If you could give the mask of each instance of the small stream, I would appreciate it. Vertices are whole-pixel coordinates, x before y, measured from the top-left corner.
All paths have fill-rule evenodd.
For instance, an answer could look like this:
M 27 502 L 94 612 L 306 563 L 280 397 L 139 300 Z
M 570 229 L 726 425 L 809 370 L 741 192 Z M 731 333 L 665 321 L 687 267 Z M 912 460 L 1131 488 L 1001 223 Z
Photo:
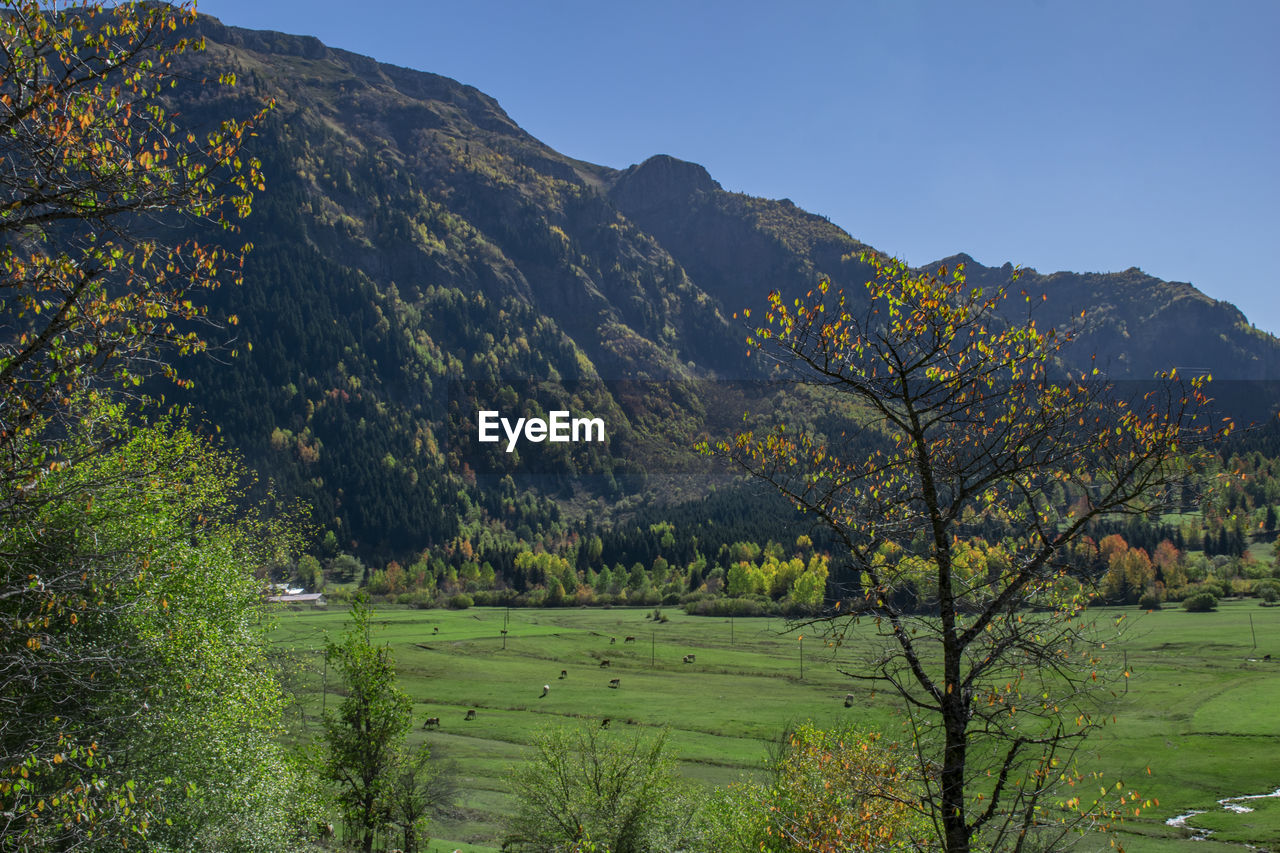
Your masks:
M 1238 814 L 1253 812 L 1253 808 L 1241 804 L 1249 801 L 1268 798 L 1280 798 L 1280 787 L 1275 790 L 1269 793 L 1231 797 L 1220 799 L 1217 802 L 1220 807 L 1228 811 Z M 1166 820 L 1166 825 L 1191 831 L 1190 840 L 1197 841 L 1205 841 L 1213 834 L 1212 830 L 1203 829 L 1188 825 L 1187 821 L 1194 816 L 1206 813 L 1206 810 L 1192 810 Z M 1247 844 L 1240 845 L 1251 850 L 1259 850 L 1263 849 Z

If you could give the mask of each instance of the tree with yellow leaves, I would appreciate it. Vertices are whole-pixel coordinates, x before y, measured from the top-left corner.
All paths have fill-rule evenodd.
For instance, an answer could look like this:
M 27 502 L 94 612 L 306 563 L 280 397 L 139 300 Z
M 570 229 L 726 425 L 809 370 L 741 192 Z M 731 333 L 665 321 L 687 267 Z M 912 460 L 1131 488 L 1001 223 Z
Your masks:
M 824 283 L 793 301 L 776 292 L 749 341 L 790 376 L 821 387 L 867 414 L 854 430 L 878 431 L 882 448 L 869 455 L 846 437 L 782 425 L 760 434 L 749 430 L 719 444 L 719 451 L 777 488 L 831 530 L 862 581 L 825 624 L 838 638 L 857 620 L 871 620 L 883 643 L 849 675 L 886 685 L 901 698 L 915 738 L 920 806 L 934 833 L 922 843 L 948 852 L 1048 849 L 1073 825 L 1106 823 L 1115 813 L 1098 799 L 1071 790 L 1083 777 L 1072 761 L 1076 746 L 1101 721 L 1095 699 L 1109 678 L 1094 620 L 1082 613 L 1091 592 L 1069 573 L 1068 549 L 1098 517 L 1151 512 L 1177 497 L 1185 452 L 1214 436 L 1195 417 L 1204 399 L 1200 379 L 1183 384 L 1171 375 L 1127 400 L 1096 370 L 1082 374 L 1063 367 L 1073 333 L 1038 327 L 1031 298 L 1020 318 L 1008 308 L 1007 291 L 985 292 L 966 283 L 963 267 L 918 273 L 900 262 L 866 255 L 875 275 L 865 294 L 847 294 Z M 1066 494 L 1074 511 L 1051 500 Z
M 0 507 L 9 506 L 60 458 L 59 444 L 93 409 L 90 398 L 105 386 L 130 387 L 152 372 L 174 373 L 167 356 L 206 348 L 197 326 L 211 319 L 198 295 L 225 281 L 237 282 L 244 250 L 203 243 L 178 226 L 198 219 L 233 231 L 235 220 L 248 213 L 254 191 L 263 187 L 257 163 L 241 151 L 263 111 L 201 130 L 177 126 L 166 108 L 167 93 L 180 80 L 176 64 L 183 53 L 204 45 L 184 34 L 195 19 L 192 4 L 135 3 L 70 5 L 52 0 L 3 0 L 0 4 L 0 487 Z
M 192 35 L 192 3 L 66 3 L 59 0 L 0 0 L 0 554 L 0 850 L 115 849 L 146 839 L 203 839 L 210 849 L 279 849 L 291 831 L 279 808 L 255 814 L 267 778 L 283 779 L 273 738 L 279 715 L 279 691 L 261 665 L 265 661 L 252 605 L 259 598 L 251 571 L 261 552 L 223 512 L 231 478 L 221 478 L 209 505 L 191 502 L 198 486 L 221 471 L 216 454 L 175 435 L 148 440 L 118 402 L 150 374 L 174 375 L 172 357 L 202 350 L 212 322 L 200 296 L 224 282 L 236 283 L 245 247 L 234 247 L 234 229 L 263 183 L 257 164 L 243 149 L 267 104 L 204 128 L 178 126 L 167 107 L 170 88 L 185 80 L 181 56 L 203 46 Z M 227 229 L 220 243 L 200 242 L 185 226 L 195 222 Z M 254 765 L 253 749 L 272 770 L 228 784 L 238 768 Z M 202 571 L 220 598 L 200 596 Z M 218 667 L 199 670 L 207 651 Z M 238 811 L 252 826 L 232 826 Z

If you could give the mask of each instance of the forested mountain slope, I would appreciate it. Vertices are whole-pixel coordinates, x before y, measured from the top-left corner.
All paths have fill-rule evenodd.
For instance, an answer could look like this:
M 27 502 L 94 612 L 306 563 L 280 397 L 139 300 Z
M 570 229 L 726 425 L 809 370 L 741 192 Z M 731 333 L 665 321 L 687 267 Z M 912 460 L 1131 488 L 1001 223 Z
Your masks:
M 183 369 L 197 389 L 188 398 L 266 477 L 313 504 L 320 528 L 334 530 L 341 546 L 374 557 L 400 556 L 465 535 L 568 536 L 561 510 L 600 514 L 643 486 L 643 471 L 685 469 L 690 443 L 741 402 L 742 392 L 709 391 L 714 380 L 762 378 L 763 364 L 745 357 L 744 328 L 733 312 L 762 305 L 769 289 L 802 292 L 822 276 L 855 290 L 867 275 L 855 254 L 868 248 L 823 218 L 790 203 L 725 192 L 701 166 L 661 155 L 621 171 L 578 161 L 552 150 L 519 128 L 491 97 L 448 78 L 378 63 L 307 38 L 232 28 L 205 17 L 198 26 L 209 44 L 174 97 L 189 120 L 275 100 L 276 106 L 254 143 L 268 182 L 239 238 L 253 242 L 243 287 L 222 290 L 219 308 L 238 316 L 236 357 L 187 361 Z M 1167 283 L 1133 270 L 1111 275 L 1027 273 L 1018 286 L 1048 294 L 1043 323 L 1089 321 L 1079 360 L 1096 351 L 1114 376 L 1138 378 L 1173 365 L 1206 368 L 1223 377 L 1255 378 L 1280 375 L 1280 341 L 1252 329 L 1238 311 L 1184 284 Z M 499 451 L 478 460 L 466 445 L 480 399 L 531 412 L 560 408 L 599 415 L 609 424 L 609 446 L 539 445 L 518 460 Z M 1005 282 L 1013 270 L 969 264 L 971 280 L 986 285 Z M 502 478 L 526 469 L 554 473 L 531 492 L 527 480 Z M 202 83 L 229 68 L 240 82 L 230 92 Z M 572 486 L 566 474 L 592 474 L 587 488 Z

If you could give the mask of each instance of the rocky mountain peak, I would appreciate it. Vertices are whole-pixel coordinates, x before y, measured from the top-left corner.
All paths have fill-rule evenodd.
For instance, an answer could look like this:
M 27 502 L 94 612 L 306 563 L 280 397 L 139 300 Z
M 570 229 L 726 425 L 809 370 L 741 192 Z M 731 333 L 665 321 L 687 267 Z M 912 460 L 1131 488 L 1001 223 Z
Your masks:
M 700 192 L 708 193 L 721 189 L 720 184 L 714 180 L 703 166 L 667 155 L 656 155 L 623 171 L 617 178 L 610 195 L 621 207 L 644 210 L 676 202 L 685 201 Z

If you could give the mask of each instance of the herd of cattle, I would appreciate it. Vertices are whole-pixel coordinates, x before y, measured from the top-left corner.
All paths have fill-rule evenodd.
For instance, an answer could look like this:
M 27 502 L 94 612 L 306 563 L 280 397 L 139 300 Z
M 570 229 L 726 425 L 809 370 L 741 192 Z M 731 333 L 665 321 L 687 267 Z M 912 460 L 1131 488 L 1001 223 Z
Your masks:
M 426 717 L 422 729 L 438 729 L 442 725 L 440 717 Z M 464 721 L 472 721 L 477 719 L 477 709 L 468 709 L 464 716 Z M 695 662 L 696 658 L 695 654 L 685 654 L 682 659 L 682 663 L 691 664 Z M 608 687 L 614 689 L 620 689 L 620 678 L 612 678 L 608 683 Z M 550 684 L 544 684 L 539 698 L 544 698 L 550 693 Z M 611 667 L 611 660 L 606 658 L 600 660 L 599 667 L 604 668 Z M 637 642 L 635 636 L 624 636 L 624 644 Z M 562 669 L 557 679 L 562 680 L 568 677 L 568 670 Z M 612 720 L 606 717 L 602 723 L 602 727 L 607 727 Z M 616 637 L 610 637 L 609 644 L 616 644 Z M 433 634 L 439 634 L 439 627 L 433 627 Z

